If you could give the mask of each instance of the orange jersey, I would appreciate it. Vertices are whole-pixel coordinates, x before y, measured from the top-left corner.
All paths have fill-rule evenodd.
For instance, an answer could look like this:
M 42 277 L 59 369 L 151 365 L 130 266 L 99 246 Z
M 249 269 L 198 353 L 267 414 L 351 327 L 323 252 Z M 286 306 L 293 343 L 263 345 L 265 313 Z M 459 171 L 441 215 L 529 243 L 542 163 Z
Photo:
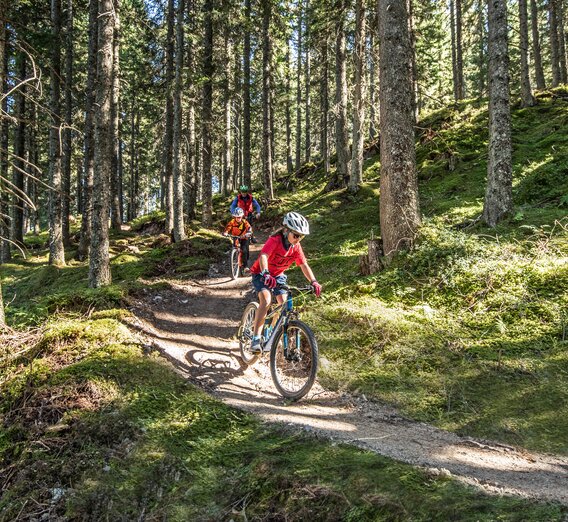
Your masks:
M 234 217 L 227 225 L 224 232 L 230 235 L 235 236 L 240 236 L 252 231 L 251 227 L 247 220 L 243 218 L 240 223 Z

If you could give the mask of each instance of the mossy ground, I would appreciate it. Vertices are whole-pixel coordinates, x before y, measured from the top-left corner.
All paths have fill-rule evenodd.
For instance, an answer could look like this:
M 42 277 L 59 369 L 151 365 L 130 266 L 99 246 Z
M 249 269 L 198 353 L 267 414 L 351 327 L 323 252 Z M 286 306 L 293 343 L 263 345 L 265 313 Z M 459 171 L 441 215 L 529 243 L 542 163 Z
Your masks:
M 560 506 L 534 503 L 519 499 L 489 497 L 446 478 L 436 477 L 371 453 L 264 426 L 253 417 L 225 406 L 187 383 L 161 357 L 145 351 L 121 322 L 125 312 L 95 312 L 89 320 L 61 320 L 48 324 L 32 355 L 18 358 L 1 390 L 0 465 L 3 472 L 3 492 L 0 498 L 0 520 L 12 520 L 18 516 L 75 520 L 204 520 L 357 520 L 561 520 L 564 512 Z
M 68 250 L 68 267 L 47 267 L 45 237 L 29 238 L 30 256 L 1 267 L 8 321 L 15 327 L 48 324 L 46 332 L 24 356 L 1 363 L 0 462 L 4 483 L 0 503 L 0 520 L 9 520 L 19 513 L 60 515 L 70 519 L 137 519 L 141 513 L 156 520 L 252 520 L 307 520 L 562 520 L 566 513 L 562 508 L 507 498 L 486 497 L 451 480 L 430 477 L 417 470 L 365 452 L 264 427 L 253 418 L 226 407 L 188 385 L 159 358 L 145 352 L 120 322 L 126 312 L 119 309 L 128 293 L 166 278 L 194 277 L 205 273 L 211 261 L 224 257 L 228 243 L 215 232 L 200 230 L 194 222 L 188 241 L 172 247 L 167 236 L 142 234 L 152 226 L 159 235 L 161 214 L 134 223 L 135 230 L 114 235 L 111 242 L 113 286 L 98 290 L 87 289 L 87 264 L 72 261 L 74 251 Z M 398 257 L 379 275 L 360 277 L 357 263 L 371 234 L 379 235 L 377 157 L 366 159 L 365 183 L 355 196 L 344 191 L 322 192 L 326 181 L 318 170 L 300 179 L 287 179 L 288 188 L 265 213 L 267 223 L 276 224 L 282 211 L 294 209 L 309 215 L 313 232 L 304 242 L 311 264 L 324 288 L 324 299 L 306 305 L 303 315 L 317 333 L 323 361 L 320 377 L 328 386 L 356 391 L 396 405 L 408 415 L 460 433 L 494 439 L 548 452 L 567 453 L 568 348 L 568 179 L 565 162 L 568 147 L 562 130 L 568 110 L 562 101 L 542 98 L 539 107 L 514 112 L 515 213 L 491 231 L 475 220 L 482 210 L 486 155 L 486 114 L 473 103 L 435 113 L 422 123 L 417 156 L 424 223 L 414 249 Z M 218 228 L 226 216 L 227 198 L 216 198 Z
M 419 187 L 424 220 L 413 251 L 401 255 L 377 275 L 362 278 L 358 272 L 358 256 L 366 251 L 366 240 L 379 232 L 378 188 L 375 158 L 369 160 L 366 182 L 356 196 L 340 191 L 323 194 L 320 188 L 305 183 L 283 199 L 280 211 L 296 208 L 311 217 L 313 233 L 303 241 L 315 272 L 324 286 L 324 300 L 307 309 L 304 316 L 317 332 L 323 357 L 328 360 L 319 376 L 329 386 L 357 391 L 395 405 L 411 416 L 463 434 L 489 438 L 538 450 L 568 454 L 565 435 L 568 431 L 568 224 L 566 200 L 568 196 L 567 153 L 566 137 L 556 132 L 568 116 L 566 103 L 542 99 L 539 106 L 514 112 L 514 177 L 515 213 L 493 230 L 476 221 L 482 210 L 485 182 L 487 113 L 471 104 L 433 114 L 422 126 L 418 149 Z

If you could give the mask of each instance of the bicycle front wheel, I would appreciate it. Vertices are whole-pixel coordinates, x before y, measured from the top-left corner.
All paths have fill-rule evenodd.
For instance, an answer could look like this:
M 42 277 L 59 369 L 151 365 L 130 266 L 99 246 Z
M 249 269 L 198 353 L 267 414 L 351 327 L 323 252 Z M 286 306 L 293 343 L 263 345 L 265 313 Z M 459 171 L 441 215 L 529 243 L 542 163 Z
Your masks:
M 239 276 L 239 269 L 240 271 L 239 262 L 239 253 L 238 249 L 234 248 L 231 251 L 231 257 L 230 261 L 231 265 L 231 273 L 232 279 L 237 279 Z
M 254 322 L 259 305 L 257 302 L 250 302 L 246 307 L 243 313 L 237 336 L 238 336 L 241 358 L 245 364 L 250 365 L 254 363 L 259 358 L 259 354 L 254 354 L 251 349 L 254 327 Z
M 282 328 L 277 332 L 271 349 L 270 364 L 272 379 L 279 393 L 287 399 L 298 400 L 307 394 L 315 381 L 318 365 L 318 347 L 314 334 L 306 324 L 298 320 L 293 320 L 288 323 L 286 330 Z

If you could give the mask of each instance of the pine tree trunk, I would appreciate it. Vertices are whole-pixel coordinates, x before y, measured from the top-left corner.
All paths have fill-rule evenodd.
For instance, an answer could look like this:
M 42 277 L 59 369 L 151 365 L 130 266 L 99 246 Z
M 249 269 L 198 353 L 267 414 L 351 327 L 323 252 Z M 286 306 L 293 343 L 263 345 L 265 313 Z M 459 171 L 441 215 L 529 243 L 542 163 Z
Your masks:
M 52 118 L 49 135 L 50 151 L 50 181 L 51 189 L 49 195 L 49 264 L 57 266 L 65 266 L 65 261 L 62 230 L 62 176 L 60 130 L 62 122 L 61 117 L 60 83 L 61 71 L 61 7 L 60 0 L 51 0 L 52 44 L 52 61 L 50 74 L 51 90 L 50 110 Z
M 193 79 L 195 76 L 195 65 L 193 45 L 192 40 L 189 40 L 187 50 L 187 61 L 188 79 L 185 90 L 188 99 L 187 120 L 187 140 L 186 167 L 187 196 L 186 211 L 188 219 L 195 219 L 196 215 L 198 185 L 196 157 L 197 159 L 196 142 L 195 112 L 196 96 L 196 90 Z M 196 17 L 194 0 L 187 1 L 187 12 L 189 28 L 194 34 L 197 30 L 195 21 Z
M 336 183 L 340 186 L 347 186 L 350 170 L 350 154 L 348 141 L 347 120 L 347 109 L 348 99 L 346 69 L 346 46 L 345 19 L 347 15 L 347 5 L 346 0 L 338 0 L 337 5 L 336 33 L 335 50 L 336 61 L 335 66 L 335 83 L 336 91 L 335 95 L 336 131 L 336 153 L 337 157 L 336 164 Z
M 97 57 L 98 47 L 98 0 L 90 0 L 89 9 L 89 43 L 87 63 L 87 79 L 85 105 L 84 145 L 83 170 L 84 181 L 83 186 L 83 207 L 80 240 L 76 256 L 76 260 L 83 261 L 87 258 L 90 247 L 90 235 L 92 226 L 93 210 L 94 157 L 94 116 L 95 112 Z
M 568 83 L 568 76 L 566 57 L 565 32 L 564 29 L 564 14 L 563 4 L 562 0 L 553 0 L 556 2 L 557 20 L 557 29 L 559 49 L 560 75 L 561 83 L 564 84 Z
M 270 26 L 272 5 L 271 0 L 262 0 L 263 26 L 263 34 L 262 38 L 263 44 L 263 94 L 262 98 L 263 114 L 263 178 L 266 197 L 270 200 L 274 198 L 272 178 L 272 134 L 270 114 L 271 108 L 270 76 L 271 74 L 271 55 Z
M 395 253 L 412 245 L 420 219 L 416 173 L 414 134 L 413 92 L 412 71 L 412 52 L 406 3 L 395 0 L 379 0 L 380 80 L 379 85 L 381 131 L 380 225 L 384 252 L 388 259 Z
M 479 90 L 479 98 L 482 98 L 485 92 L 486 86 L 485 82 L 486 78 L 486 75 L 484 67 L 485 61 L 485 31 L 484 8 L 487 0 L 478 0 L 478 29 L 479 35 L 478 60 L 479 74 L 478 72 Z
M 231 166 L 232 118 L 231 116 L 233 79 L 232 76 L 232 63 L 230 59 L 233 55 L 233 46 L 230 33 L 231 28 L 228 22 L 225 22 L 224 39 L 225 55 L 229 61 L 226 66 L 224 81 L 224 122 L 225 126 L 224 133 L 223 161 L 222 165 L 223 171 L 223 177 L 222 194 L 226 196 L 228 192 L 231 178 Z M 227 6 L 226 11 L 230 12 Z
M 305 162 L 311 162 L 311 150 L 312 146 L 311 139 L 311 121 L 310 117 L 311 105 L 310 89 L 311 83 L 311 67 L 310 44 L 310 25 L 311 21 L 309 17 L 309 0 L 306 0 L 305 15 L 304 17 L 306 29 L 305 34 L 305 41 L 304 45 L 305 49 L 305 64 L 304 68 L 305 80 Z
M 322 39 L 321 56 L 322 61 L 321 66 L 320 93 L 321 106 L 320 127 L 321 131 L 320 146 L 320 152 L 323 164 L 325 179 L 328 179 L 330 170 L 329 145 L 329 138 L 328 134 L 329 126 L 329 80 L 329 69 L 328 34 L 326 29 L 324 29 L 324 34 Z
M 509 75 L 508 70 L 509 62 L 507 32 L 507 21 L 506 0 L 489 0 L 488 20 L 489 36 L 488 44 L 489 60 L 489 150 L 487 184 L 483 214 L 483 218 L 488 225 L 493 227 L 512 210 L 512 158 L 511 125 L 509 98 Z
M 109 194 L 113 152 L 111 106 L 112 102 L 113 78 L 113 50 L 115 15 L 113 4 L 113 0 L 99 0 L 99 7 L 98 20 L 99 25 L 98 36 L 98 56 L 95 123 L 93 205 L 90 251 L 89 284 L 91 288 L 95 288 L 111 284 L 111 278 L 109 254 L 109 219 L 110 207 Z
M 455 5 L 454 0 L 450 0 L 449 9 L 450 7 L 450 25 L 451 45 L 452 67 L 453 89 L 454 99 L 455 101 L 459 100 L 458 93 L 457 61 L 456 29 L 455 24 Z
M 233 154 L 232 156 L 233 162 L 232 191 L 236 191 L 241 183 L 242 173 L 240 168 L 241 148 L 242 137 L 241 128 L 241 116 L 242 107 L 240 102 L 241 98 L 237 93 L 242 92 L 241 71 L 241 59 L 242 53 L 240 49 L 235 49 L 234 56 L 234 69 L 235 73 L 234 80 L 234 89 L 232 99 L 232 109 L 234 117 L 234 125 Z
M 527 4 L 527 0 L 519 0 L 519 23 L 520 45 L 521 77 L 521 107 L 529 107 L 535 105 L 535 100 L 531 88 L 529 72 L 528 57 L 528 48 L 529 44 L 528 39 L 528 27 Z
M 26 85 L 21 85 L 17 90 L 14 97 L 15 99 L 14 116 L 17 122 L 14 134 L 14 142 L 13 149 L 15 157 L 13 163 L 13 172 L 12 181 L 14 190 L 24 192 L 24 177 L 23 172 L 25 168 L 24 158 L 25 154 L 26 122 Z M 23 245 L 24 221 L 23 205 L 19 196 L 13 194 L 12 199 L 12 211 L 11 238 L 16 244 Z M 27 72 L 27 61 L 26 54 L 22 51 L 18 51 L 16 58 L 17 80 L 21 82 L 26 78 Z
M 372 141 L 377 137 L 376 116 L 377 112 L 375 108 L 376 102 L 376 70 L 375 47 L 375 36 L 376 26 L 378 22 L 375 11 L 371 10 L 369 14 L 369 20 L 368 55 L 367 60 L 369 64 L 369 136 Z
M 64 246 L 70 246 L 70 229 L 69 219 L 70 215 L 71 185 L 72 133 L 71 129 L 73 104 L 72 97 L 73 71 L 73 0 L 67 0 L 66 27 L 66 46 L 65 63 L 66 67 L 65 78 L 65 128 L 63 132 L 63 161 L 62 165 L 63 179 L 62 190 L 63 188 L 62 214 L 62 233 Z
M 548 4 L 549 8 L 549 27 L 550 49 L 550 54 L 552 74 L 552 87 L 556 87 L 560 84 L 561 80 L 559 53 L 558 31 L 557 30 L 558 26 L 557 17 L 557 5 L 555 0 L 549 0 Z
M 297 55 L 296 82 L 296 135 L 295 164 L 295 171 L 299 170 L 301 163 L 301 152 L 302 130 L 302 97 L 301 93 L 302 79 L 302 59 L 303 13 L 303 9 L 302 0 L 298 0 L 298 27 L 297 31 L 298 35 Z
M 243 63 L 243 104 L 244 108 L 243 113 L 243 172 L 244 184 L 251 187 L 251 94 L 250 90 L 251 74 L 251 16 L 251 0 L 245 0 L 245 25 Z
M 176 35 L 175 72 L 173 114 L 173 202 L 173 235 L 175 243 L 186 239 L 184 219 L 184 174 L 181 163 L 182 161 L 182 129 L 183 123 L 182 108 L 182 87 L 184 55 L 184 0 L 178 0 L 177 12 Z
M 290 78 L 291 74 L 290 53 L 290 40 L 288 34 L 287 36 L 286 70 L 285 96 L 286 104 L 285 108 L 286 128 L 286 149 L 287 173 L 290 174 L 294 171 L 294 166 L 292 158 L 292 145 L 291 140 L 292 140 L 291 117 L 291 87 Z
M 536 0 L 530 0 L 531 12 L 532 43 L 533 51 L 533 58 L 535 69 L 536 87 L 540 90 L 545 89 L 546 87 L 545 79 L 543 70 L 539 31 L 538 24 L 538 12 Z
M 113 81 L 111 111 L 112 133 L 112 144 L 113 148 L 111 172 L 111 225 L 113 230 L 120 231 L 122 223 L 122 210 L 121 191 L 122 193 L 120 170 L 120 64 L 119 60 L 121 33 L 120 29 L 119 0 L 113 0 L 115 15 L 115 23 L 113 43 Z
M 174 226 L 173 205 L 173 101 L 174 63 L 175 34 L 174 36 L 175 9 L 174 0 L 168 0 L 167 21 L 166 64 L 165 84 L 166 82 L 166 104 L 164 136 L 164 167 L 163 194 L 164 206 L 166 217 L 166 234 L 171 235 Z
M 356 193 L 363 178 L 363 160 L 364 138 L 365 110 L 365 100 L 366 96 L 364 63 L 365 59 L 366 41 L 366 35 L 365 28 L 366 20 L 365 5 L 363 0 L 356 0 L 356 21 L 355 44 L 355 54 L 354 58 L 355 66 L 355 78 L 353 108 L 352 154 L 351 159 L 351 175 L 349 181 L 349 189 L 352 193 Z
M 8 180 L 8 159 L 9 131 L 7 118 L 1 118 L 0 121 L 0 264 L 8 262 L 11 258 L 11 247 L 9 242 L 2 239 L 9 239 L 10 235 L 9 199 L 8 194 L 5 190 L 6 183 L 5 180 Z M 5 94 L 7 90 L 8 67 L 9 57 L 8 47 L 7 43 L 9 35 L 6 25 L 6 20 L 0 14 L 0 93 Z M 8 98 L 4 97 L 0 107 L 4 114 L 8 114 Z M 7 8 L 7 4 L 6 0 L 0 0 L 0 13 L 6 13 Z
M 461 0 L 455 0 L 456 18 L 456 27 L 455 31 L 456 39 L 456 79 L 457 83 L 456 88 L 458 100 L 464 99 L 465 95 L 464 81 L 463 64 L 463 53 L 462 30 L 462 11 Z
M 203 99 L 202 122 L 202 138 L 203 142 L 202 149 L 203 153 L 202 168 L 202 223 L 204 227 L 208 228 L 212 226 L 212 143 L 211 131 L 212 119 L 213 88 L 212 84 L 213 78 L 213 19 L 212 21 L 214 7 L 213 0 L 205 0 L 204 7 L 204 33 L 203 54 L 204 58 L 203 65 Z

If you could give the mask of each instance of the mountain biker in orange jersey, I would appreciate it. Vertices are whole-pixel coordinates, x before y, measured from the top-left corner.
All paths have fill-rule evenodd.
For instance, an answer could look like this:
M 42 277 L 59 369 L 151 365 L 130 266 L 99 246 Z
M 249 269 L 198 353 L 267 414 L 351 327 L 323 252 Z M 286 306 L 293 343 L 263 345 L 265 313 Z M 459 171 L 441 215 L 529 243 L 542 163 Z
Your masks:
M 238 236 L 242 253 L 242 267 L 243 273 L 249 271 L 248 267 L 249 253 L 249 241 L 252 234 L 252 228 L 248 221 L 244 217 L 244 211 L 240 208 L 236 208 L 232 214 L 233 218 L 226 226 L 222 236 Z
M 239 193 L 233 200 L 230 206 L 230 211 L 232 215 L 236 208 L 242 208 L 244 212 L 244 216 L 251 224 L 260 217 L 261 209 L 260 205 L 257 200 L 253 197 L 249 188 L 246 184 L 239 187 Z M 254 236 L 251 238 L 253 243 L 257 242 Z
M 260 336 L 263 325 L 272 300 L 272 292 L 276 295 L 277 302 L 281 304 L 285 301 L 286 291 L 275 286 L 286 284 L 287 276 L 283 273 L 294 263 L 300 267 L 305 277 L 311 284 L 317 297 L 321 295 L 322 287 L 317 281 L 304 255 L 300 242 L 304 236 L 309 234 L 309 224 L 305 217 L 295 212 L 289 212 L 283 217 L 283 227 L 268 239 L 251 269 L 253 285 L 258 294 L 259 304 L 255 319 L 252 345 L 251 350 L 257 353 L 261 351 Z

